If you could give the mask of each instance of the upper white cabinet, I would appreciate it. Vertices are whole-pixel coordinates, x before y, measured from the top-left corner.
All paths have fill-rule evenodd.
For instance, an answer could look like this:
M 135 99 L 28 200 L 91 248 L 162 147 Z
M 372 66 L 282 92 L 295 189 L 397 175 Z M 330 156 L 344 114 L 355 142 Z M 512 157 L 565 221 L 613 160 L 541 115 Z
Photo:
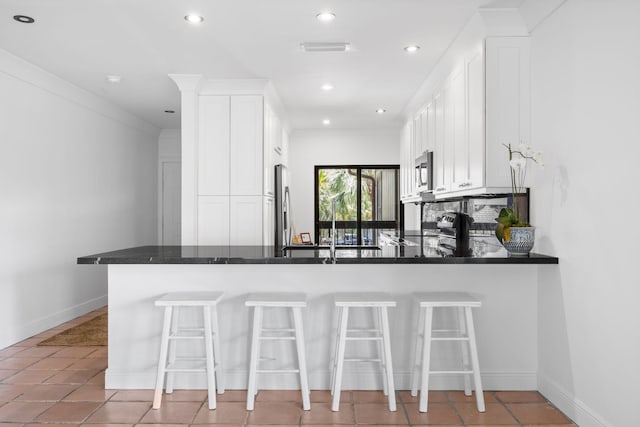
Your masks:
M 488 37 L 460 58 L 423 106 L 419 108 L 407 125 L 415 129 L 414 158 L 426 150 L 434 150 L 434 194 L 437 199 L 469 195 L 510 191 L 510 174 L 504 144 L 516 144 L 529 141 L 530 129 L 530 104 L 529 37 Z M 416 196 L 408 187 L 402 201 L 415 201 Z M 405 168 L 413 170 L 413 161 L 405 161 Z
M 197 172 L 198 176 L 197 187 L 199 195 L 230 195 L 230 164 L 229 160 L 230 152 L 230 96 L 201 96 L 199 100 L 199 108 L 200 114 L 198 144 L 197 143 L 198 163 Z
M 254 95 L 230 96 L 230 155 L 229 159 L 230 169 L 230 195 L 262 195 L 263 183 L 263 97 Z

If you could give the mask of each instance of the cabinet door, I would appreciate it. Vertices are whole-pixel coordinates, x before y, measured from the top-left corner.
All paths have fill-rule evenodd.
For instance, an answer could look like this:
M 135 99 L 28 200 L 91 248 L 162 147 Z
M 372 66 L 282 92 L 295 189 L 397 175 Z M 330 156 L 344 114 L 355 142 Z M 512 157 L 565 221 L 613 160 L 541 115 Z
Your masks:
M 229 245 L 230 240 L 229 227 L 229 196 L 200 196 L 198 199 L 198 233 L 197 245 Z
M 422 125 L 421 116 L 419 112 L 414 118 L 413 123 L 413 156 L 414 160 L 422 154 Z
M 435 139 L 434 162 L 434 193 L 441 193 L 446 191 L 447 187 L 445 183 L 445 177 L 446 173 L 445 168 L 445 128 L 444 105 L 444 98 L 441 92 L 435 95 L 433 103 L 435 112 Z
M 229 195 L 229 170 L 230 96 L 200 96 L 199 101 L 199 127 L 198 150 L 198 182 L 197 195 Z
M 426 112 L 427 122 L 427 144 L 426 149 L 430 151 L 434 151 L 436 143 L 436 135 L 435 112 L 435 106 L 433 102 L 428 105 Z
M 263 196 L 230 196 L 230 208 L 229 206 L 230 218 L 229 229 L 231 245 L 241 245 L 258 246 L 262 245 L 263 233 Z
M 468 186 L 474 188 L 484 186 L 485 168 L 485 149 L 484 126 L 484 75 L 483 54 L 481 46 L 466 62 L 468 118 L 467 116 L 468 128 L 468 155 L 469 159 L 468 166 L 468 181 L 472 184 Z
M 452 126 L 453 160 L 453 173 L 452 180 L 453 186 L 452 190 L 463 189 L 471 186 L 469 179 L 469 153 L 467 137 L 466 107 L 465 88 L 465 76 L 463 67 L 459 67 L 452 75 L 451 81 L 450 92 L 451 106 L 450 111 L 452 115 Z
M 271 197 L 263 197 L 263 217 L 264 221 L 263 226 L 263 245 L 268 246 L 275 245 L 275 212 L 274 199 Z
M 230 103 L 230 195 L 262 195 L 263 183 L 263 96 L 242 96 L 231 96 Z
M 275 122 L 276 118 L 271 108 L 265 103 L 264 118 L 264 141 L 263 150 L 264 154 L 263 163 L 264 172 L 263 179 L 264 186 L 263 193 L 266 196 L 274 196 L 274 157 L 273 146 L 275 142 Z
M 425 152 L 429 150 L 428 129 L 428 107 L 425 107 L 422 111 L 420 115 L 421 131 L 421 143 L 420 154 Z

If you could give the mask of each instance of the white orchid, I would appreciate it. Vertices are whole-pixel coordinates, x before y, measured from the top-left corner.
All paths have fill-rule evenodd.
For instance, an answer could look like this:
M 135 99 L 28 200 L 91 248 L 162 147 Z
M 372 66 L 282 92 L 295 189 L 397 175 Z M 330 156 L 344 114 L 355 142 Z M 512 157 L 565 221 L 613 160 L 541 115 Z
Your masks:
M 504 144 L 509 153 L 509 161 L 511 177 L 512 193 L 514 200 L 516 195 L 525 191 L 525 184 L 527 168 L 529 160 L 543 167 L 542 158 L 542 152 L 534 150 L 531 146 L 524 144 L 519 144 L 517 149 L 512 148 L 511 144 Z M 516 219 L 520 220 L 519 215 L 517 210 L 518 206 L 514 202 L 514 208 Z

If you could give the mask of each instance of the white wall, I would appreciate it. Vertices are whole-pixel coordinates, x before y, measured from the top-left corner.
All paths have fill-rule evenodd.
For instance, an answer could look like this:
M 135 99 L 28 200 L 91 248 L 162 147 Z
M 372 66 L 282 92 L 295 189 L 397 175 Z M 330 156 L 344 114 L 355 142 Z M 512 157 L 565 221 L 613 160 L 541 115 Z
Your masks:
M 638 216 L 640 205 L 638 196 L 640 144 L 640 4 L 637 0 L 569 0 L 532 32 L 532 144 L 545 152 L 546 168 L 532 179 L 532 221 L 538 228 L 536 251 L 557 255 L 560 260 L 559 266 L 540 268 L 539 277 L 539 389 L 577 422 L 581 427 L 602 425 L 623 427 L 640 425 L 638 385 L 640 381 L 640 284 L 638 263 Z
M 399 164 L 399 152 L 400 130 L 341 130 L 317 129 L 315 130 L 296 130 L 291 133 L 289 140 L 288 166 L 291 178 L 291 204 L 293 223 L 297 233 L 306 232 L 314 233 L 314 165 L 334 165 L 365 164 L 376 165 Z
M 90 94 L 0 49 L 0 326 L 0 349 L 106 303 L 106 270 L 103 266 L 76 266 L 76 257 L 104 251 L 156 242 L 156 201 L 157 129 Z

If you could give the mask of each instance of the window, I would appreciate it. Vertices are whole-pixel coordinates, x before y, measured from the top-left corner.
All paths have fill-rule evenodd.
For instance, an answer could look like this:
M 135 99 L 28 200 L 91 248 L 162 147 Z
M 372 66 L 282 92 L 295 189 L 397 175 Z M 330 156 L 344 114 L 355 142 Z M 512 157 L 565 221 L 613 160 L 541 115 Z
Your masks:
M 315 238 L 319 245 L 328 245 L 331 241 L 332 215 L 332 200 L 335 199 L 336 221 L 336 245 L 376 245 L 378 241 L 378 233 L 383 230 L 392 231 L 403 229 L 403 209 L 399 199 L 399 165 L 386 166 L 315 166 Z

